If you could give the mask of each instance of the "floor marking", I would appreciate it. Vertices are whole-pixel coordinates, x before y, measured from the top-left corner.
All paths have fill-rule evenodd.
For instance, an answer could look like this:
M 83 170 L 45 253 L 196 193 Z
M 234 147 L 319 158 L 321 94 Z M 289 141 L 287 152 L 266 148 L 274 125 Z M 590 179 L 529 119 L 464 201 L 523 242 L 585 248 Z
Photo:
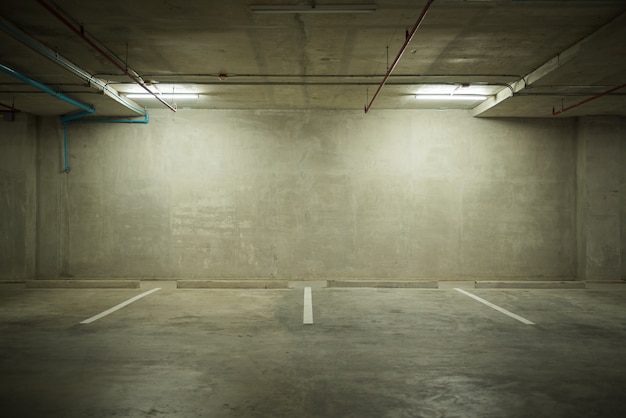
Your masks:
M 93 322 L 118 310 L 146 296 L 161 289 L 162 288 L 155 288 L 134 297 L 111 308 L 103 312 L 85 320 L 79 323 L 82 324 L 88 324 Z
M 459 288 L 455 288 L 455 290 L 468 296 L 496 310 L 527 325 L 535 325 L 535 323 L 526 319 L 507 310 L 498 306 L 479 297 L 469 292 L 463 290 Z
M 312 298 L 311 287 L 304 287 L 304 303 L 303 320 L 303 324 L 313 324 Z

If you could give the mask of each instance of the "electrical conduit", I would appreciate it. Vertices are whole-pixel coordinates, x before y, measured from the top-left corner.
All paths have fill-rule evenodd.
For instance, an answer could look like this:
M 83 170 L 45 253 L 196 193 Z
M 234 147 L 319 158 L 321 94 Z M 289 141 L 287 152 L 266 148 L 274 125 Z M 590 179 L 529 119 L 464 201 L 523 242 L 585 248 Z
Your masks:
M 106 95 L 130 110 L 139 114 L 145 117 L 146 112 L 134 103 L 124 98 L 114 89 L 108 86 L 107 82 L 97 78 L 88 72 L 82 69 L 71 62 L 51 49 L 45 46 L 22 31 L 5 19 L 0 16 L 0 29 L 25 45 L 61 66 L 86 82 L 89 86 L 94 87 L 101 91 Z
M 616 86 L 610 89 L 574 104 L 557 111 L 553 106 L 552 115 L 556 116 L 567 111 L 575 108 L 592 101 L 621 89 L 626 87 L 626 84 L 621 84 L 623 85 Z
M 39 4 L 47 10 L 69 28 L 95 50 L 99 53 L 138 85 L 144 89 L 172 111 L 176 112 L 176 107 L 169 104 L 157 94 L 148 88 L 143 79 L 133 70 L 126 65 L 121 60 L 104 50 L 105 49 L 92 40 L 87 34 L 85 30 L 82 26 L 79 27 L 72 23 L 61 11 L 54 3 L 43 0 L 37 0 Z
M 145 124 L 149 123 L 149 114 L 144 111 L 144 119 L 80 119 L 88 115 L 81 112 L 81 114 L 74 114 L 63 117 L 61 119 L 63 126 L 63 138 L 64 160 L 64 172 L 68 174 L 70 170 L 69 163 L 69 153 L 67 135 L 67 125 L 75 123 L 136 123 Z
M 424 19 L 430 7 L 434 0 L 428 0 L 418 19 L 413 27 L 410 32 L 407 33 L 405 41 L 397 55 L 391 65 L 388 69 L 381 83 L 377 89 L 369 104 L 365 106 L 364 110 L 366 114 L 371 107 L 374 101 L 388 80 L 391 74 L 399 62 L 401 58 L 419 27 Z
M 0 63 L 0 71 L 14 77 L 25 83 L 51 95 L 58 99 L 81 109 L 80 116 L 76 117 L 83 117 L 96 112 L 95 108 L 77 101 L 61 93 L 57 92 L 51 88 L 16 71 Z M 74 115 L 68 115 L 69 117 Z
M 56 91 L 42 83 L 28 77 L 0 63 L 0 71 L 5 73 L 58 99 L 81 109 L 80 112 L 69 114 L 61 117 L 61 121 L 63 126 L 63 166 L 63 172 L 70 172 L 69 161 L 69 154 L 67 136 L 67 125 L 74 123 L 140 123 L 147 124 L 149 121 L 149 116 L 147 112 L 143 111 L 144 119 L 81 119 L 96 113 L 96 109 L 92 106 L 85 104 Z

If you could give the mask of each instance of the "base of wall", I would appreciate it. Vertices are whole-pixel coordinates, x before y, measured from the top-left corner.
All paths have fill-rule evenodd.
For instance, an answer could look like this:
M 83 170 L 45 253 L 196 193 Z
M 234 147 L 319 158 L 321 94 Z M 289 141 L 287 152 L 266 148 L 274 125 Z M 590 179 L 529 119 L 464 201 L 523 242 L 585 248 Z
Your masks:
M 23 285 L 28 289 L 137 289 L 141 287 L 141 282 L 161 281 L 166 282 L 175 282 L 175 287 L 181 289 L 294 289 L 306 286 L 318 288 L 371 288 L 444 289 L 458 285 L 466 288 L 487 289 L 585 289 L 598 285 L 617 285 L 626 284 L 626 280 L 594 280 L 590 281 L 570 280 L 510 280 L 502 279 L 498 280 L 448 279 L 348 279 L 302 280 L 258 279 L 180 279 L 170 278 L 168 279 L 49 279 L 27 280 L 0 280 L 0 285 Z
M 288 289 L 288 281 L 284 280 L 236 280 L 232 279 L 230 280 L 177 280 L 176 287 L 179 289 Z
M 364 287 L 369 288 L 421 288 L 438 289 L 438 282 L 435 280 L 385 280 L 367 279 L 365 280 L 327 280 L 327 287 L 355 288 L 356 287 L 360 288 Z
M 586 289 L 586 282 L 582 281 L 475 281 L 475 288 L 492 289 Z
M 82 289 L 89 288 L 112 289 L 135 289 L 140 287 L 140 280 L 26 280 L 26 288 L 38 289 L 47 288 L 71 288 Z

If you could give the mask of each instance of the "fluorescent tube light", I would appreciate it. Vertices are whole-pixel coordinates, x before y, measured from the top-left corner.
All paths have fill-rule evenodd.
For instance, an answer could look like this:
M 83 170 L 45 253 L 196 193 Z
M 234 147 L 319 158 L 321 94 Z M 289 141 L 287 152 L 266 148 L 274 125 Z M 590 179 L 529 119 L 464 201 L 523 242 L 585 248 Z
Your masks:
M 183 100 L 194 99 L 198 99 L 200 95 L 196 94 L 182 93 L 178 94 L 157 94 L 157 96 L 163 99 L 179 99 Z M 125 95 L 127 98 L 142 99 L 148 99 L 157 98 L 153 95 L 148 93 L 129 93 Z
M 421 100 L 428 100 L 451 101 L 482 101 L 487 99 L 487 96 L 482 95 L 462 94 L 453 95 L 447 94 L 416 94 L 414 98 Z
M 343 5 L 312 5 L 308 6 L 278 5 L 261 5 L 251 6 L 251 13 L 281 13 L 285 14 L 294 13 L 371 13 L 376 11 L 376 4 L 347 4 Z

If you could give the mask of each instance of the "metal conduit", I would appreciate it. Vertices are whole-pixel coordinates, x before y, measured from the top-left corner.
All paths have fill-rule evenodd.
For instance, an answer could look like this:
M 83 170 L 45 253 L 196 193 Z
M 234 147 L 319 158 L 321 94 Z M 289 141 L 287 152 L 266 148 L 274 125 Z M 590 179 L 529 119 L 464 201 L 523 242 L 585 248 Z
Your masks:
M 65 124 L 82 123 L 112 123 L 116 124 L 121 123 L 129 123 L 133 124 L 134 123 L 145 124 L 149 123 L 149 114 L 145 112 L 144 119 L 76 119 L 70 120 L 65 122 Z
M 132 80 L 138 85 L 152 95 L 163 104 L 171 110 L 175 112 L 177 111 L 176 106 L 172 106 L 164 100 L 157 94 L 150 90 L 138 73 L 131 69 L 107 52 L 89 37 L 82 26 L 78 27 L 71 22 L 61 13 L 55 5 L 54 7 L 45 0 L 37 0 L 39 4 L 47 10 L 69 28 L 94 49 Z
M 553 107 L 552 111 L 552 115 L 558 115 L 572 109 L 592 101 L 616 91 L 626 87 L 626 83 L 621 85 L 617 86 L 603 92 L 581 101 L 577 103 L 561 109 L 562 110 L 556 111 Z
M 149 115 L 146 111 L 144 119 L 80 119 L 83 115 L 75 115 L 75 117 L 69 116 L 61 118 L 63 126 L 63 157 L 64 167 L 63 171 L 66 173 L 70 173 L 69 158 L 69 147 L 67 133 L 67 127 L 69 124 L 80 123 L 135 123 L 145 124 L 149 123 Z
M 12 105 L 10 106 L 3 103 L 0 103 L 0 107 L 2 107 L 7 109 L 9 110 L 0 110 L 0 112 L 13 112 L 11 113 L 22 112 L 18 109 L 17 109 Z
M 92 106 L 82 103 L 60 93 L 55 91 L 51 88 L 16 71 L 0 63 L 0 71 L 1 71 L 18 79 L 25 83 L 45 92 L 67 103 L 79 108 L 83 111 L 81 117 L 87 114 L 93 114 L 96 110 Z
M 412 29 L 407 35 L 405 41 L 397 55 L 391 65 L 388 69 L 382 81 L 368 105 L 366 105 L 364 109 L 365 113 L 367 113 L 371 107 L 376 98 L 384 86 L 389 78 L 391 74 L 399 62 L 401 58 L 419 27 L 424 19 L 430 7 L 434 0 L 428 0 L 425 6 Z
M 91 86 L 98 89 L 125 107 L 144 116 L 147 112 L 130 101 L 120 96 L 118 92 L 112 88 L 108 86 L 106 82 L 93 76 L 93 75 L 77 66 L 56 52 L 45 46 L 22 31 L 5 19 L 0 16 L 0 28 L 17 40 L 28 46 L 37 52 L 53 61 L 85 81 Z
M 68 152 L 67 131 L 66 127 L 68 122 L 96 113 L 96 108 L 75 100 L 61 93 L 55 91 L 49 87 L 18 72 L 10 68 L 0 64 L 0 71 L 12 76 L 22 81 L 27 84 L 32 86 L 53 96 L 56 98 L 81 109 L 83 111 L 76 113 L 67 115 L 62 117 L 61 121 L 63 125 L 64 133 L 63 143 L 64 169 L 66 173 L 70 171 L 69 164 Z
M 96 109 L 89 105 L 82 103 L 52 89 L 44 84 L 30 78 L 0 63 L 0 71 L 12 76 L 23 82 L 55 97 L 56 98 L 81 109 L 81 111 L 60 117 L 63 127 L 63 162 L 64 166 L 63 171 L 67 173 L 70 171 L 69 162 L 69 155 L 67 135 L 67 125 L 74 123 L 141 123 L 146 124 L 150 121 L 148 113 L 143 111 L 144 119 L 89 119 L 83 120 L 82 118 L 96 113 Z

